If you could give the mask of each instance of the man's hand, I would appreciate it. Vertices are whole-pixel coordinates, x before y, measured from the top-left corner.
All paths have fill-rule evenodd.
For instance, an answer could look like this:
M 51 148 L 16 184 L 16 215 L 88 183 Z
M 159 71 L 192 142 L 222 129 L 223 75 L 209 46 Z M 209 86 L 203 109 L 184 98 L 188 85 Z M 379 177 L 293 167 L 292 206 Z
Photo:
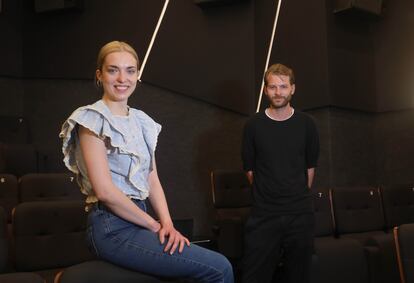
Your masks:
M 253 185 L 253 181 L 254 177 L 253 175 L 253 171 L 247 171 L 246 174 L 246 176 L 248 180 L 250 185 Z

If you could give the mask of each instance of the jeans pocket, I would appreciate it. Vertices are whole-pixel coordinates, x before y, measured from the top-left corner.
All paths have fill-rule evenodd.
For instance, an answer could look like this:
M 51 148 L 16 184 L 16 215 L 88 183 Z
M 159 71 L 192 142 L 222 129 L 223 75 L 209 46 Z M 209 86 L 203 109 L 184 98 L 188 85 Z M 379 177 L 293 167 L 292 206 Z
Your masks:
M 131 227 L 131 223 L 117 216 L 110 212 L 105 211 L 105 212 L 102 216 L 102 218 L 104 226 L 104 230 L 108 237 L 109 236 L 114 236 L 125 231 L 125 229 L 129 229 Z
M 87 243 L 89 249 L 91 253 L 95 254 L 98 258 L 99 257 L 99 253 L 97 248 L 96 247 L 96 246 L 93 234 L 93 226 L 88 226 L 86 231 Z

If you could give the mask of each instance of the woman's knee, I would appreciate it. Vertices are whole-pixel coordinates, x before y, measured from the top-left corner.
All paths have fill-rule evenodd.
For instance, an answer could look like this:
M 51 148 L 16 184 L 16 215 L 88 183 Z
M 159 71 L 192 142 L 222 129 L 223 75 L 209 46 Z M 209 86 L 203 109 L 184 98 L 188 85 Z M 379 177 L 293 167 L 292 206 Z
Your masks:
M 221 277 L 223 281 L 221 282 L 233 282 L 233 277 L 234 277 L 232 264 L 230 262 L 226 257 L 220 254 L 217 254 L 215 259 L 214 260 L 215 265 L 215 269 L 217 273 L 217 276 Z
M 232 265 L 227 258 L 225 258 L 225 262 L 223 266 L 224 283 L 225 282 L 232 282 L 234 281 L 233 277 L 234 278 L 233 268 Z

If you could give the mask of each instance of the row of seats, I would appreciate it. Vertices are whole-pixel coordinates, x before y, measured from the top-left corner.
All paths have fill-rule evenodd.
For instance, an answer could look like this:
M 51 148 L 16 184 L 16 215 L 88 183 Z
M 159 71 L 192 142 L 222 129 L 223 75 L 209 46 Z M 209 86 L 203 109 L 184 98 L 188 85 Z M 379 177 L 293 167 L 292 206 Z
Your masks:
M 101 282 L 162 282 L 169 279 L 158 278 L 121 268 L 106 262 L 98 260 L 90 253 L 85 240 L 87 214 L 84 210 L 84 202 L 79 200 L 73 201 L 40 201 L 20 203 L 14 209 L 11 227 L 11 239 L 7 235 L 5 211 L 0 207 L 0 282 L 35 282 L 78 283 Z M 175 225 L 180 225 L 175 219 Z
M 165 280 L 128 270 L 95 259 L 88 249 L 85 242 L 86 214 L 84 208 L 84 197 L 80 192 L 73 175 L 68 173 L 26 174 L 19 178 L 9 174 L 0 174 L 0 282 L 58 282 L 62 283 L 85 282 L 160 282 Z M 174 219 L 175 226 L 190 239 L 192 238 L 193 224 L 193 219 Z
M 315 251 L 313 265 L 312 282 L 369 282 L 373 283 L 382 282 L 386 283 L 399 282 L 399 277 L 396 257 L 395 244 L 391 232 L 394 227 L 408 223 L 414 223 L 414 189 L 412 185 L 396 185 L 379 187 L 369 186 L 337 187 L 330 189 L 324 189 L 318 188 L 312 189 L 315 208 L 316 225 L 315 230 Z M 252 191 L 246 179 L 244 172 L 212 172 L 211 177 L 213 200 L 216 212 L 216 225 L 214 229 L 217 238 L 218 250 L 234 261 L 237 270 L 243 249 L 243 228 L 252 203 Z
M 12 210 L 18 203 L 36 201 L 63 200 L 84 200 L 84 195 L 81 194 L 74 175 L 69 173 L 31 173 L 18 178 L 14 175 L 8 174 L 0 174 L 0 205 L 6 210 L 7 220 L 10 224 Z

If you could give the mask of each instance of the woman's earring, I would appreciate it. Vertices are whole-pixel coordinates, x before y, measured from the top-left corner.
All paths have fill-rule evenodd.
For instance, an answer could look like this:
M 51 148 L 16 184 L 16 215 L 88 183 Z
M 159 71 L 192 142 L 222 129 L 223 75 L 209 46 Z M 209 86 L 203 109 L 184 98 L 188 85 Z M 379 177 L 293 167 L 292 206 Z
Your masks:
M 101 87 L 101 82 L 102 81 L 98 80 L 97 79 L 96 84 L 98 87 Z

